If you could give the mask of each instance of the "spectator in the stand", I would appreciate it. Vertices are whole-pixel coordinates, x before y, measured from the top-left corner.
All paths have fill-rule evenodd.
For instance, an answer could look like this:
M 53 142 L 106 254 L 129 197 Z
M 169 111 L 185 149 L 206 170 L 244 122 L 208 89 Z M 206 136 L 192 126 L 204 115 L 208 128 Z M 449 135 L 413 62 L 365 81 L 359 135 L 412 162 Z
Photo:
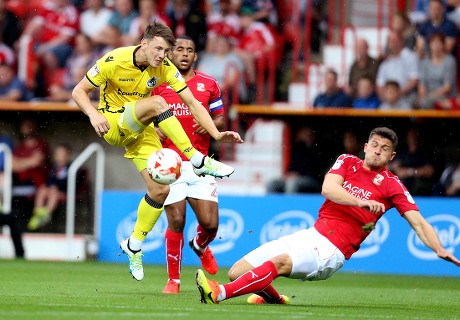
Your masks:
M 133 45 L 139 44 L 143 36 L 143 32 L 148 25 L 155 21 L 160 22 L 171 28 L 171 22 L 168 17 L 157 10 L 156 0 L 139 0 L 139 14 L 131 23 L 128 37 L 130 38 L 129 42 Z
M 22 237 L 23 227 L 19 222 L 10 212 L 6 212 L 5 207 L 2 202 L 3 198 L 4 176 L 4 153 L 0 151 L 0 226 L 8 226 L 10 230 L 11 237 L 14 246 L 16 258 L 24 258 L 24 249 L 22 241 Z M 0 143 L 3 143 L 10 147 L 11 151 L 14 148 L 12 140 L 9 135 L 3 134 L 0 131 Z
M 383 110 L 408 110 L 413 108 L 406 99 L 402 99 L 400 86 L 398 82 L 390 80 L 385 83 L 383 90 L 382 101 L 379 108 Z
M 104 4 L 104 0 L 85 0 L 85 8 L 80 16 L 80 32 L 88 36 L 92 39 L 98 35 L 108 24 L 113 12 L 108 8 Z
M 67 0 L 50 0 L 43 3 L 37 15 L 35 15 L 26 27 L 22 35 L 28 37 L 32 38 L 36 48 L 35 53 L 41 60 L 44 65 L 44 69 L 49 74 L 55 71 L 57 68 L 65 66 L 66 60 L 71 54 L 74 37 L 77 33 L 79 25 L 78 22 L 78 10 Z
M 37 189 L 46 182 L 48 176 L 49 164 L 49 153 L 48 144 L 45 139 L 40 136 L 38 130 L 38 125 L 36 120 L 29 118 L 25 118 L 21 120 L 19 131 L 20 137 L 20 141 L 13 150 L 13 171 L 14 179 L 13 183 L 18 192 L 16 193 L 23 195 L 29 192 L 34 195 Z M 20 188 L 23 186 L 27 186 L 24 188 Z
M 271 0 L 241 0 L 241 6 L 251 7 L 254 9 L 254 13 L 253 17 L 255 21 L 257 21 L 268 24 L 272 26 L 276 26 L 278 22 L 278 16 L 277 9 L 275 3 L 277 1 Z
M 357 94 L 356 98 L 352 101 L 352 107 L 358 109 L 377 109 L 381 102 L 377 94 L 375 89 L 375 85 L 372 78 L 368 76 L 364 76 L 359 79 L 357 87 Z
M 391 80 L 398 82 L 401 92 L 402 98 L 407 100 L 408 103 L 413 106 L 417 97 L 417 88 L 419 76 L 419 59 L 413 51 L 404 47 L 404 42 L 401 34 L 391 31 L 388 37 L 388 44 L 389 54 L 381 64 L 379 68 L 376 81 L 379 96 L 383 101 L 383 91 L 386 83 Z
M 15 146 L 13 150 L 13 188 L 12 192 L 13 196 L 11 218 L 13 223 L 18 226 L 19 230 L 25 230 L 25 226 L 31 215 L 34 204 L 34 199 L 37 189 L 41 186 L 46 183 L 49 170 L 49 151 L 47 141 L 39 135 L 37 121 L 28 117 L 21 120 L 19 131 L 20 135 L 20 141 Z M 21 242 L 18 243 L 14 241 L 16 257 L 24 257 L 24 249 Z
M 348 130 L 344 132 L 343 137 L 343 153 L 349 154 L 360 157 L 362 160 L 364 157 L 364 152 L 362 146 L 359 142 L 357 135 L 353 131 L 349 130 Z
M 338 157 L 343 154 L 347 154 L 355 156 L 364 159 L 364 151 L 362 145 L 359 141 L 358 137 L 353 130 L 346 130 L 342 136 L 342 148 L 339 153 L 338 153 L 327 159 L 330 160 L 329 167 L 333 165 Z
M 242 29 L 239 43 L 235 50 L 236 53 L 244 63 L 246 70 L 245 74 L 248 84 L 250 100 L 253 101 L 255 96 L 256 86 L 256 63 L 258 59 L 266 58 L 268 53 L 272 51 L 275 47 L 275 41 L 273 35 L 267 26 L 263 23 L 254 20 L 254 9 L 250 6 L 242 6 L 240 10 L 240 18 Z
M 315 133 L 311 127 L 305 126 L 297 130 L 290 154 L 290 162 L 288 170 L 282 178 L 271 181 L 267 184 L 267 192 L 274 193 L 319 193 L 321 190 L 321 180 L 325 170 L 324 162 L 322 158 L 323 153 L 317 143 Z
M 411 23 L 418 25 L 422 23 L 427 21 L 429 17 L 429 5 L 431 0 L 415 0 L 413 4 L 413 8 L 411 12 L 409 12 L 409 16 L 411 21 Z M 447 6 L 447 2 L 451 0 L 442 0 L 443 5 Z
M 239 11 L 241 26 L 240 40 L 237 48 L 237 52 L 242 55 L 247 54 L 251 55 L 252 59 L 256 59 L 273 50 L 275 45 L 274 37 L 270 29 L 264 24 L 255 20 L 254 16 L 255 12 L 253 7 L 249 6 L 242 6 Z
M 452 10 L 447 13 L 446 16 L 450 21 L 454 22 L 457 26 L 458 27 L 460 27 L 460 1 L 458 0 L 447 0 L 449 5 L 450 6 Z
M 1 207 L 1 203 L 2 199 L 1 197 L 3 188 L 4 180 L 4 172 L 5 156 L 4 152 L 0 152 L 0 215 L 2 212 Z M 6 144 L 12 151 L 13 148 L 13 142 L 9 135 L 0 132 L 0 143 Z
M 375 84 L 379 66 L 379 61 L 369 55 L 369 49 L 368 42 L 362 38 L 358 38 L 355 45 L 355 59 L 350 69 L 349 74 L 348 85 L 346 89 L 348 94 L 352 96 L 352 97 L 356 97 L 358 80 L 364 76 L 370 77 Z
M 113 40 L 109 38 L 113 35 L 113 28 L 117 29 L 121 37 L 121 41 L 122 45 L 131 45 L 131 39 L 129 35 L 130 27 L 132 22 L 134 18 L 138 16 L 138 12 L 135 9 L 133 0 L 115 0 L 114 5 L 114 10 L 108 22 L 107 26 L 102 29 L 98 34 L 93 37 L 93 41 L 97 44 L 106 45 L 104 46 L 111 45 L 112 41 Z
M 421 57 L 425 56 L 429 50 L 428 44 L 430 35 L 435 32 L 439 32 L 445 35 L 445 51 L 456 56 L 456 54 L 458 31 L 457 27 L 454 22 L 447 19 L 445 15 L 445 6 L 441 0 L 430 0 L 429 5 L 429 19 L 418 27 L 418 33 L 416 47 L 417 54 Z
M 18 77 L 14 68 L 10 65 L 1 59 L 0 60 L 0 101 L 24 101 L 29 99 L 30 97 L 27 93 L 25 85 Z
M 192 38 L 196 45 L 196 52 L 199 53 L 205 49 L 207 38 L 206 13 L 204 7 L 204 0 L 172 0 L 172 5 L 168 11 L 168 16 L 171 22 L 171 29 L 176 37 L 183 35 L 186 35 Z
M 401 34 L 404 41 L 404 46 L 411 50 L 415 50 L 416 46 L 416 27 L 411 22 L 408 16 L 403 12 L 397 12 L 393 14 L 391 22 L 391 30 L 400 34 Z
M 237 45 L 239 40 L 238 37 L 241 29 L 239 16 L 235 10 L 231 0 L 218 0 L 219 10 L 213 11 L 208 11 L 207 20 L 206 18 L 207 26 L 207 35 L 208 37 L 206 45 L 206 51 L 213 52 L 215 48 L 218 36 L 223 36 L 228 37 L 233 45 Z
M 460 161 L 458 160 L 452 164 L 446 167 L 443 171 L 440 178 L 439 183 L 435 186 L 437 186 L 437 192 L 433 195 L 439 196 L 460 197 Z
M 16 55 L 14 50 L 10 47 L 4 43 L 1 42 L 1 35 L 0 38 L 0 62 L 5 63 L 13 67 L 16 65 Z
M 6 6 L 7 2 L 6 0 L 0 0 L 0 31 L 1 29 L 0 38 L 0 42 L 2 42 L 11 48 L 14 48 L 15 44 L 21 35 L 23 24 L 15 14 L 8 10 Z
M 49 94 L 46 100 L 57 101 L 70 101 L 72 97 L 71 96 L 72 91 L 75 86 L 84 76 L 87 70 L 94 64 L 97 59 L 98 55 L 93 48 L 91 39 L 87 36 L 81 33 L 76 36 L 75 49 L 68 60 L 65 68 L 60 72 L 56 74 L 56 76 L 50 85 Z M 97 100 L 98 96 L 96 91 L 94 91 L 91 97 L 93 100 Z
M 434 182 L 435 167 L 434 167 L 432 158 L 429 154 L 433 154 L 423 148 L 420 142 L 420 133 L 415 127 L 408 129 L 406 136 L 406 147 L 400 149 L 395 158 L 389 166 L 390 171 L 397 175 L 401 181 L 412 195 L 431 195 Z
M 321 93 L 314 99 L 313 106 L 317 108 L 330 107 L 343 108 L 352 107 L 352 101 L 351 97 L 347 95 L 345 91 L 338 85 L 338 75 L 336 71 L 332 69 L 328 69 L 325 74 L 325 91 Z
M 457 96 L 453 98 L 443 99 L 436 102 L 435 101 L 434 108 L 437 110 L 460 110 L 460 97 L 458 94 Z
M 445 36 L 441 33 L 435 32 L 430 35 L 429 43 L 430 51 L 430 55 L 422 61 L 420 76 L 420 81 L 418 87 L 418 104 L 421 109 L 433 109 L 435 103 L 446 99 L 456 98 L 457 93 L 457 79 L 456 72 L 457 66 L 456 61 L 453 56 L 445 52 Z
M 27 225 L 27 229 L 33 231 L 42 227 L 51 221 L 53 213 L 57 209 L 60 200 L 66 196 L 67 188 L 68 169 L 70 167 L 72 152 L 70 145 L 63 143 L 57 145 L 53 153 L 53 160 L 49 174 L 47 183 L 40 186 L 37 191 L 34 202 L 34 207 L 32 216 Z
M 244 75 L 244 66 L 241 60 L 232 50 L 233 47 L 229 38 L 225 36 L 218 36 L 211 41 L 215 41 L 214 49 L 203 54 L 196 69 L 213 77 L 220 83 L 222 92 L 227 93 L 231 99 L 235 90 L 238 90 L 239 101 L 234 102 L 237 103 L 248 103 L 248 95 Z

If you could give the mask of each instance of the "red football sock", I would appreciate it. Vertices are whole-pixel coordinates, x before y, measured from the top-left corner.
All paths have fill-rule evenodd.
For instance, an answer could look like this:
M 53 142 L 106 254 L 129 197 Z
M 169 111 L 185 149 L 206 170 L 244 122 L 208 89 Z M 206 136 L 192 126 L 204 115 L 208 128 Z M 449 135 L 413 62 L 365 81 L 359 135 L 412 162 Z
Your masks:
M 278 302 L 281 298 L 280 294 L 277 291 L 271 284 L 261 291 L 257 292 L 257 294 L 261 296 L 268 302 L 274 303 Z
M 184 237 L 182 232 L 178 233 L 172 231 L 167 228 L 165 235 L 166 256 L 167 266 L 167 270 L 169 279 L 178 280 L 180 279 L 181 260 L 182 256 L 182 250 L 184 243 Z
M 256 293 L 261 291 L 267 288 L 278 275 L 278 271 L 272 261 L 267 261 L 261 265 L 245 273 L 241 276 L 232 282 L 227 284 L 223 285 L 226 295 L 225 294 L 226 299 L 239 296 L 250 293 Z
M 206 232 L 200 225 L 198 225 L 197 230 L 197 235 L 195 239 L 196 244 L 201 248 L 204 249 L 215 239 L 216 235 L 217 232 L 211 233 Z

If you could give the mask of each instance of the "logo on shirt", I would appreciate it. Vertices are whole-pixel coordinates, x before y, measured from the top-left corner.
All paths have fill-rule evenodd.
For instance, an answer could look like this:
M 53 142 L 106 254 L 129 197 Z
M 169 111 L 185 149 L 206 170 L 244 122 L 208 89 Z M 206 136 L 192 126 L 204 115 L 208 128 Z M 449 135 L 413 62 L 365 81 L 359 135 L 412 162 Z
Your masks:
M 133 82 L 136 80 L 132 78 L 119 78 L 118 80 L 121 82 Z
M 382 175 L 378 174 L 374 177 L 373 182 L 374 184 L 378 186 L 380 186 L 384 178 Z
M 132 92 L 125 92 L 118 88 L 117 93 L 118 94 L 122 96 L 130 96 L 135 97 L 144 98 L 150 95 L 150 92 L 144 93 L 140 93 L 136 91 Z
M 163 61 L 163 65 L 168 66 L 170 66 L 169 62 L 165 59 Z
M 415 204 L 415 202 L 411 195 L 408 191 L 405 191 L 404 194 L 406 197 L 409 203 L 414 204 Z
M 114 57 L 112 56 L 108 56 L 105 60 L 106 64 L 108 62 L 114 61 Z
M 368 190 L 366 190 L 358 186 L 354 186 L 351 182 L 345 180 L 342 186 L 345 190 L 346 190 L 352 195 L 359 199 L 364 200 L 368 200 L 371 198 L 372 194 L 372 192 Z
M 333 170 L 336 170 L 340 168 L 344 162 L 342 161 L 344 160 L 336 160 L 336 161 L 332 167 Z
M 183 82 L 185 81 L 181 75 L 179 71 L 176 71 L 175 75 L 173 76 L 176 78 L 182 82 Z
M 147 83 L 146 84 L 148 88 L 153 88 L 155 87 L 157 82 L 157 79 L 154 75 L 152 78 L 148 79 Z
M 205 92 L 203 91 L 205 91 L 205 87 L 204 83 L 197 83 L 197 91 Z
M 178 117 L 189 116 L 193 116 L 189 109 L 188 108 L 185 103 L 169 103 L 169 106 L 170 108 L 173 112 L 174 116 Z
M 96 64 L 90 69 L 89 74 L 92 78 L 93 77 L 97 76 L 100 72 L 100 71 L 97 66 L 97 64 Z

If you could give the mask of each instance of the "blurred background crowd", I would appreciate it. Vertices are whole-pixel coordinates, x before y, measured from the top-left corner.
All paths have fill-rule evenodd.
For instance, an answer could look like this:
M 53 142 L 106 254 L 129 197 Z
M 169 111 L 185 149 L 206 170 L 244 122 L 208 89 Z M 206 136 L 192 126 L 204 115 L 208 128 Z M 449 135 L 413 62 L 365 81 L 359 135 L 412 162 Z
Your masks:
M 277 7 L 283 1 L 227 0 L 168 0 L 34 0 L 28 1 L 0 0 L 0 22 L 2 33 L 0 48 L 0 60 L 2 67 L 1 99 L 28 101 L 34 99 L 57 101 L 68 101 L 73 87 L 84 75 L 98 57 L 116 47 L 134 45 L 139 43 L 146 25 L 156 20 L 170 26 L 176 36 L 187 34 L 195 41 L 199 55 L 197 68 L 215 77 L 225 91 L 230 88 L 237 90 L 240 102 L 249 103 L 254 101 L 256 60 L 264 58 L 268 53 L 276 51 L 281 60 L 285 44 L 283 35 L 288 16 Z M 319 51 L 319 28 L 316 33 L 314 50 Z M 321 1 L 315 1 L 315 10 L 321 8 Z
M 325 44 L 330 40 L 332 27 L 338 30 L 337 22 L 331 23 L 337 13 L 348 11 L 348 7 L 333 7 L 337 3 L 346 6 L 359 1 L 306 0 L 135 0 L 0 0 L 0 101 L 52 101 L 71 102 L 71 90 L 100 56 L 117 47 L 139 44 L 145 26 L 154 21 L 160 21 L 170 27 L 176 36 L 188 35 L 196 42 L 198 54 L 197 69 L 214 77 L 219 81 L 226 103 L 255 104 L 288 101 L 288 85 L 299 79 L 296 73 L 308 54 L 309 62 L 321 63 Z M 428 109 L 457 110 L 460 105 L 457 56 L 459 48 L 460 0 L 424 0 L 402 1 L 390 1 L 392 10 L 388 16 L 385 40 L 377 52 L 370 50 L 369 39 L 358 37 L 354 40 L 353 58 L 347 70 L 331 67 L 324 68 L 320 78 L 320 88 L 307 104 L 314 108 L 324 107 L 397 110 Z M 403 147 L 392 168 L 415 195 L 457 195 L 460 187 L 459 151 L 450 156 L 415 127 L 400 133 Z M 276 192 L 318 192 L 320 177 L 336 155 L 315 150 L 320 146 L 326 146 L 328 132 L 321 133 L 321 124 L 292 125 L 290 156 L 291 163 L 283 180 L 270 183 L 268 190 Z M 357 140 L 349 130 L 339 130 L 331 140 L 339 147 L 341 142 L 336 136 L 344 136 L 344 152 L 357 153 L 363 148 L 354 146 L 352 151 L 347 151 L 346 143 Z M 259 66 L 267 64 L 274 71 L 274 85 L 265 92 L 267 82 L 260 83 L 258 78 L 268 72 Z M 298 187 L 291 181 L 293 176 L 303 176 Z M 96 90 L 94 99 L 99 99 Z
M 153 21 L 160 21 L 170 27 L 176 36 L 187 34 L 195 41 L 199 54 L 196 68 L 217 78 L 229 101 L 233 96 L 237 103 L 250 104 L 267 100 L 256 99 L 256 91 L 262 92 L 258 78 L 261 64 L 275 64 L 274 84 L 268 93 L 270 102 L 287 100 L 288 86 L 294 79 L 293 66 L 308 54 L 309 62 L 321 60 L 322 46 L 330 35 L 331 6 L 328 0 L 190 0 L 0 0 L 0 26 L 2 31 L 0 41 L 0 100 L 16 101 L 44 100 L 55 101 L 69 101 L 72 89 L 98 57 L 116 47 L 139 44 L 145 26 Z M 458 28 L 460 21 L 460 0 L 415 0 L 403 1 L 410 9 L 403 11 L 393 10 L 388 20 L 388 37 L 375 56 L 371 56 L 368 41 L 362 37 L 355 40 L 354 62 L 345 71 L 332 68 L 323 71 L 320 91 L 307 102 L 315 107 L 341 107 L 395 109 L 458 109 L 460 101 L 457 94 L 458 84 L 457 78 Z M 338 1 L 346 7 L 349 1 Z

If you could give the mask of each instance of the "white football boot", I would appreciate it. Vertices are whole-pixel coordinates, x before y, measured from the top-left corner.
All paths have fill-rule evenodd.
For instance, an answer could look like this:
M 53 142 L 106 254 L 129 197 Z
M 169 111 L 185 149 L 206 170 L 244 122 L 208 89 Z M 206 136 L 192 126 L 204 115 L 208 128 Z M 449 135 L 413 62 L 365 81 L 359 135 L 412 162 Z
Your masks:
M 129 266 L 130 272 L 132 276 L 135 280 L 140 281 L 143 279 L 144 275 L 142 260 L 143 253 L 140 251 L 136 253 L 134 253 L 130 250 L 128 246 L 128 242 L 129 238 L 127 238 L 120 243 L 120 247 L 127 256 L 128 256 L 129 260 Z
M 194 167 L 193 169 L 196 175 L 201 176 L 209 175 L 212 176 L 220 178 L 227 177 L 231 175 L 234 171 L 234 168 L 230 166 L 216 160 L 211 157 L 207 156 L 206 155 L 204 159 L 204 163 L 200 168 Z

